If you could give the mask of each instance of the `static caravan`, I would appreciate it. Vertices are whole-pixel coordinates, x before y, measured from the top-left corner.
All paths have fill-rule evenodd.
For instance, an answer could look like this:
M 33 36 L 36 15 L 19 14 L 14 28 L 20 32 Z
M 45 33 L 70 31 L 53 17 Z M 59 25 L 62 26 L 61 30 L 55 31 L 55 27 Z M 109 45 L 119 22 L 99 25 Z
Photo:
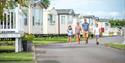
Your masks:
M 44 10 L 43 15 L 43 28 L 44 26 L 43 30 L 43 34 L 58 34 L 58 16 L 57 12 L 55 8 L 53 8 L 49 10 L 48 9 Z
M 42 30 L 44 30 L 43 34 L 66 34 L 67 32 L 67 27 L 70 25 L 72 25 L 72 28 L 74 26 L 73 23 L 78 20 L 78 18 L 79 14 L 75 14 L 74 11 L 75 10 L 69 9 L 57 9 L 53 8 L 49 10 L 45 10 L 44 13 L 44 19 L 43 17 L 44 21 L 43 23 L 44 29 Z
M 75 14 L 73 9 L 56 9 L 56 10 L 58 14 L 58 34 L 66 34 L 67 32 L 67 28 L 68 26 L 73 24 L 73 19 Z
M 25 33 L 38 34 L 43 34 L 43 8 L 46 8 L 44 4 L 40 3 L 42 2 L 38 0 L 33 0 L 32 2 L 32 6 L 31 7 L 26 9 L 27 15 L 26 19 L 25 17 L 24 26 L 24 31 Z

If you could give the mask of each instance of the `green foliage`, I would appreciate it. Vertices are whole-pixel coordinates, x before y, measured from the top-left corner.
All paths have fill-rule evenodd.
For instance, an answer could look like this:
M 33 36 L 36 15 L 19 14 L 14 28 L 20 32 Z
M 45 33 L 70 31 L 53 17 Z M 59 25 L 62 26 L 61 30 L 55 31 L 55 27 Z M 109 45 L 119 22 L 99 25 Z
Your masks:
M 21 38 L 25 41 L 32 41 L 34 37 L 32 34 L 23 34 L 25 35 Z
M 17 3 L 21 5 L 22 6 L 28 7 L 26 6 L 28 6 L 28 2 L 31 0 L 14 0 L 16 1 L 10 0 L 0 0 L 0 18 L 2 21 L 4 8 L 11 8 L 11 9 L 17 6 Z M 40 2 L 43 3 L 47 8 L 50 4 L 50 1 L 48 0 L 43 0 Z M 42 1 L 43 1 L 44 2 L 42 2 Z
M 14 0 L 16 1 L 10 0 L 0 0 L 0 19 L 4 18 L 3 17 L 3 12 L 5 7 L 6 8 L 9 9 L 7 8 L 12 9 L 17 6 L 17 2 L 18 3 L 22 6 L 26 6 L 26 1 L 28 0 Z
M 6 6 L 7 10 L 9 7 L 9 9 L 13 9 L 16 5 L 16 2 L 15 2 L 11 0 L 9 1 L 7 1 Z
M 4 8 L 8 9 L 12 9 L 16 6 L 16 2 L 12 0 L 6 0 L 2 1 L 0 0 L 0 19 L 4 18 L 3 17 L 3 14 Z
M 28 1 L 26 0 L 16 0 L 14 1 L 18 3 L 22 6 L 27 6 L 26 2 Z
M 110 20 L 109 23 L 110 23 L 112 27 L 123 26 L 125 26 L 125 20 L 124 19 L 122 20 Z
M 9 38 L 3 38 L 5 39 L 0 39 L 0 45 L 14 45 L 15 41 L 13 39 Z
M 6 4 L 6 0 L 0 0 L 0 19 L 4 18 L 3 17 L 3 9 L 6 5 L 4 4 Z
M 43 1 L 44 5 L 48 7 L 49 7 L 50 3 L 50 1 L 48 0 L 40 0 Z

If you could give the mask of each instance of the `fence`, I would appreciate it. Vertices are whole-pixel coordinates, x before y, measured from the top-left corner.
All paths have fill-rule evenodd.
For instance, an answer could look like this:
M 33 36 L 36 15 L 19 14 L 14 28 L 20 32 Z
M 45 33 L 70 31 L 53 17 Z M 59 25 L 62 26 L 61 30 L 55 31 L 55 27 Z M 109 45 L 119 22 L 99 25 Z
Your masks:
M 16 52 L 22 51 L 22 47 L 21 44 L 22 46 L 21 41 L 21 37 L 23 34 L 23 24 L 24 20 L 23 22 L 24 19 L 23 19 L 25 15 L 24 14 L 20 8 L 18 4 L 18 7 L 14 8 L 16 9 L 5 9 L 3 15 L 4 16 L 2 21 L 0 21 L 0 38 L 15 38 L 15 52 Z

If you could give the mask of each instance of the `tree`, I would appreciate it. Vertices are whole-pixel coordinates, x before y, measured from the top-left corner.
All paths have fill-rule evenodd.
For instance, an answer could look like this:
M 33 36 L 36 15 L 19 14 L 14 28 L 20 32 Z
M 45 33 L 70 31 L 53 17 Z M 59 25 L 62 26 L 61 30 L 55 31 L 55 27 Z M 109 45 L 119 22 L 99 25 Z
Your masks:
M 28 0 L 14 0 L 17 2 L 22 6 L 26 6 L 26 1 Z
M 125 26 L 125 20 L 124 19 L 122 20 L 110 20 L 109 23 L 110 23 L 112 27 L 123 26 Z
M 26 1 L 28 0 L 14 0 L 16 1 L 12 0 L 0 0 L 0 19 L 2 19 L 3 15 L 4 8 L 9 9 L 11 9 L 17 6 L 17 2 L 18 3 L 22 6 L 26 6 Z
M 6 5 L 4 4 L 6 4 L 6 0 L 0 0 L 0 19 L 2 19 L 3 15 L 3 9 Z
M 48 0 L 40 0 L 43 1 L 44 5 L 47 7 L 49 7 L 50 3 L 50 1 Z
M 31 7 L 32 3 L 29 3 L 33 0 L 0 0 L 0 21 L 2 21 L 3 17 L 4 8 L 8 9 L 12 9 L 18 6 L 16 5 L 19 4 L 20 4 L 21 8 L 22 6 L 26 7 L 30 7 L 27 9 L 29 9 L 28 13 L 29 17 L 33 17 L 30 15 L 33 14 L 29 12 L 32 11 Z M 40 1 L 42 5 L 43 4 L 45 8 L 48 8 L 50 4 L 50 0 L 42 0 Z M 29 18 L 29 23 L 31 19 L 32 18 Z M 29 29 L 30 31 L 30 28 Z M 30 33 L 29 32 L 29 34 L 30 34 Z
M 0 20 L 2 18 L 3 14 L 4 8 L 9 8 L 7 7 L 12 8 L 13 8 L 17 5 L 15 4 L 18 3 L 22 6 L 28 6 L 27 3 L 29 0 L 14 0 L 16 1 L 12 0 L 0 0 Z M 41 4 L 42 3 L 47 7 L 49 7 L 50 3 L 50 0 L 41 0 Z

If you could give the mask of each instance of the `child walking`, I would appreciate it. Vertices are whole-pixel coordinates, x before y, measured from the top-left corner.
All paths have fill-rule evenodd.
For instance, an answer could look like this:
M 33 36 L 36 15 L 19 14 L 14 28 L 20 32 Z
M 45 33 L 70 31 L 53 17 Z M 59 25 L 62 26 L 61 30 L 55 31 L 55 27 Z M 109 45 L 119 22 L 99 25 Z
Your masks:
M 94 33 L 96 37 L 96 45 L 99 45 L 99 41 L 100 33 L 100 27 L 99 29 L 98 24 L 96 24 L 96 26 L 94 30 Z
M 72 42 L 72 38 L 73 32 L 71 25 L 69 25 L 67 30 L 68 38 L 68 42 L 71 43 Z

